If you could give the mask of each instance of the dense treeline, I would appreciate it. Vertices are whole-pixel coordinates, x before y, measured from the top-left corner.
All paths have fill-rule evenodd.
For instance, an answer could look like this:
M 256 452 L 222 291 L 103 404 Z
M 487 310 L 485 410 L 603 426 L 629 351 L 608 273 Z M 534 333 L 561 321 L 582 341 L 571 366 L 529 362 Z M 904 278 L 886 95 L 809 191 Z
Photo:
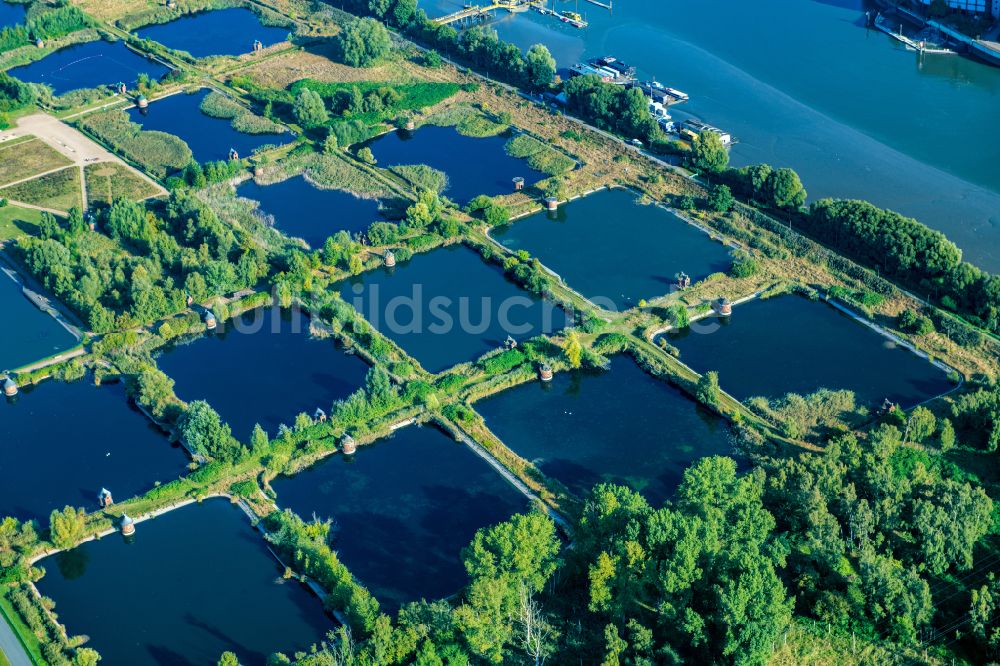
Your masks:
M 940 457 L 903 445 L 900 429 L 883 424 L 863 442 L 851 434 L 831 443 L 823 454 L 807 454 L 794 459 L 772 460 L 765 468 L 768 473 L 765 501 L 771 508 L 790 548 L 785 574 L 796 591 L 796 612 L 868 638 L 887 638 L 912 645 L 921 630 L 935 620 L 933 585 L 943 576 L 955 576 L 972 569 L 974 546 L 991 529 L 993 504 L 979 485 L 971 483 L 961 470 Z
M 31 87 L 10 76 L 4 72 L 0 72 L 0 127 L 7 127 L 5 115 L 11 112 L 17 111 L 30 105 L 34 100 L 34 95 Z
M 993 276 L 962 260 L 960 250 L 942 234 L 898 213 L 882 209 L 863 201 L 837 201 L 825 199 L 813 204 L 804 219 L 807 232 L 837 250 L 870 266 L 878 267 L 887 275 L 908 287 L 936 297 L 944 307 L 962 313 L 983 327 L 994 332 L 1000 331 L 1000 277 Z
M 315 136 L 329 136 L 327 148 L 347 147 L 373 137 L 380 132 L 380 123 L 401 118 L 406 113 L 434 105 L 454 95 L 460 88 L 459 84 L 434 82 L 388 84 L 371 82 L 347 83 L 327 83 L 306 79 L 296 82 L 286 90 L 275 90 L 259 86 L 249 79 L 236 76 L 231 83 L 246 91 L 265 117 L 288 123 L 296 123 Z
M 141 204 L 121 200 L 97 214 L 96 225 L 116 243 L 101 234 L 91 232 L 76 210 L 65 223 L 45 215 L 37 238 L 29 237 L 19 240 L 15 250 L 28 269 L 52 293 L 78 313 L 97 332 L 102 333 L 151 322 L 185 308 L 186 294 L 197 300 L 253 286 L 270 271 L 265 250 L 255 245 L 251 238 L 222 223 L 213 212 L 190 195 L 174 193 L 159 216 Z
M 805 211 L 806 192 L 797 174 L 789 168 L 774 169 L 766 164 L 722 171 L 717 177 L 736 193 L 768 208 L 794 215 L 796 227 L 838 252 L 864 265 L 878 270 L 880 274 L 923 296 L 934 298 L 945 308 L 961 314 L 974 323 L 993 332 L 1000 332 L 1000 279 L 963 260 L 961 250 L 943 234 L 896 212 L 880 208 L 866 201 L 823 199 L 815 202 Z M 954 327 L 945 323 L 940 327 L 951 336 Z
M 648 112 L 649 101 L 639 88 L 628 88 L 604 82 L 596 75 L 575 76 L 564 84 L 568 110 L 602 129 L 618 133 L 628 137 L 649 141 L 661 133 L 656 121 Z
M 994 452 L 1000 447 L 1000 387 L 988 386 L 957 397 L 951 408 L 955 427 L 962 443 L 979 449 Z
M 547 89 L 551 84 L 556 74 L 556 62 L 544 45 L 536 44 L 525 53 L 514 45 L 500 40 L 495 30 L 484 26 L 475 26 L 460 33 L 450 25 L 438 25 L 429 20 L 425 12 L 417 7 L 416 0 L 346 0 L 344 8 L 356 14 L 369 15 L 379 19 L 425 44 L 462 59 L 486 71 L 491 77 L 534 90 Z M 361 59 L 351 59 L 351 64 L 370 62 L 364 54 Z M 431 55 L 428 62 L 433 63 L 437 58 Z
M 3 72 L 0 72 L 0 130 L 8 128 L 10 124 L 8 114 L 26 107 L 34 101 L 34 93 L 32 87 L 20 82 Z
M 0 33 L 0 53 L 31 44 L 32 40 L 40 39 L 44 40 L 57 38 L 87 27 L 91 25 L 91 21 L 87 15 L 77 7 L 67 5 L 39 12 L 30 12 L 25 24 L 6 27 Z
M 203 165 L 195 161 L 190 162 L 179 175 L 167 178 L 166 185 L 171 190 L 186 186 L 198 189 L 208 185 L 227 181 L 245 173 L 245 165 L 237 158 L 226 161 L 221 160 L 208 162 Z
M 364 594 L 359 597 L 363 622 L 352 622 L 353 635 L 334 635 L 318 654 L 300 655 L 297 663 L 310 666 L 428 664 L 599 663 L 606 666 L 699 663 L 764 665 L 796 615 L 814 619 L 841 633 L 869 641 L 917 645 L 922 630 L 942 620 L 940 600 L 956 596 L 955 588 L 940 581 L 965 579 L 973 564 L 974 547 L 992 526 L 993 502 L 950 463 L 904 444 L 900 430 L 883 424 L 862 441 L 852 434 L 831 442 L 825 452 L 768 460 L 756 471 L 740 475 L 732 458 L 705 458 L 688 469 L 671 503 L 653 508 L 639 493 L 616 485 L 595 486 L 574 525 L 574 547 L 562 550 L 552 520 L 540 513 L 514 516 L 509 522 L 481 530 L 462 555 L 470 581 L 455 605 L 421 602 L 404 606 L 395 621 L 378 612 L 377 605 Z M 1000 585 L 957 587 L 969 602 L 975 640 L 986 651 L 997 639 L 991 627 L 1000 626 Z M 297 532 L 311 532 L 315 550 L 330 554 L 306 558 L 313 571 L 325 561 L 335 568 L 338 562 L 323 540 L 324 524 L 297 522 Z M 272 663 L 289 663 L 279 655 Z
M 87 658 L 93 651 L 87 648 L 72 650 L 59 629 L 47 614 L 43 613 L 34 602 L 34 592 L 26 585 L 8 587 L 3 593 L 7 601 L 16 611 L 33 634 L 38 640 L 45 663 L 54 666 L 67 666 L 72 663 L 84 664 L 89 663 L 84 661 L 71 660 L 68 654 L 73 652 L 84 653 L 82 658 Z
M 352 629 L 359 635 L 366 635 L 374 631 L 379 618 L 379 604 L 366 589 L 354 581 L 352 574 L 341 562 L 330 546 L 332 522 L 316 520 L 308 524 L 289 510 L 272 514 L 263 522 L 268 531 L 267 540 L 276 548 L 280 555 L 292 563 L 297 569 L 319 583 L 329 593 L 325 600 L 326 607 L 332 611 L 343 611 Z
M 52 39 L 86 28 L 92 24 L 91 20 L 78 6 L 66 5 L 36 14 L 29 13 L 26 25 L 32 39 Z
M 404 111 L 414 111 L 437 104 L 457 93 L 462 88 L 459 84 L 444 82 L 427 82 L 392 84 L 384 84 L 372 82 L 348 83 L 328 83 L 305 79 L 293 84 L 288 91 L 295 96 L 306 88 L 318 94 L 324 101 L 330 113 L 348 119 L 359 119 L 371 124 L 393 118 Z

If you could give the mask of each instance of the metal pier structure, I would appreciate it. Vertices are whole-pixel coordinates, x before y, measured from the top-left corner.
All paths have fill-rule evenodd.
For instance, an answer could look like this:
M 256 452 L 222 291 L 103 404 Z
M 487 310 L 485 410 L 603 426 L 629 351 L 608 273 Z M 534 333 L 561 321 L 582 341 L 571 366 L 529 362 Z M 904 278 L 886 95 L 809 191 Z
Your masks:
M 446 25 L 456 22 L 476 19 L 484 17 L 491 14 L 500 9 L 505 9 L 510 12 L 516 12 L 528 10 L 531 4 L 530 0 L 494 0 L 493 4 L 483 5 L 473 5 L 467 6 L 460 10 L 433 20 L 436 25 Z
M 581 16 L 575 12 L 561 12 L 551 9 L 547 5 L 547 0 L 493 0 L 492 4 L 476 5 L 467 5 L 462 9 L 432 20 L 435 25 L 446 25 L 458 22 L 469 22 L 480 19 L 484 19 L 499 10 L 505 10 L 511 13 L 515 13 L 533 10 L 547 16 L 551 16 L 576 28 L 584 28 L 588 26 L 588 22 Z M 606 3 L 596 0 L 586 1 L 609 10 L 613 7 L 610 0 Z
M 926 41 L 917 41 L 903 34 L 901 28 L 897 31 L 893 30 L 885 16 L 878 14 L 874 21 L 874 26 L 881 31 L 905 45 L 909 50 L 916 51 L 921 54 L 953 55 L 956 51 L 936 45 L 931 45 Z

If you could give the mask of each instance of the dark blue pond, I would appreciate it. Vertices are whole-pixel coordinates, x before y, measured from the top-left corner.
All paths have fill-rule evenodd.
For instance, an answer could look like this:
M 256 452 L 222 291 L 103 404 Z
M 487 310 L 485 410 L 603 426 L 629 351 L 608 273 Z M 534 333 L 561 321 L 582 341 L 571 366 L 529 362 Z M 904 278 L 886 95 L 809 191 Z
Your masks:
M 455 245 L 417 255 L 393 268 L 381 268 L 344 281 L 340 295 L 359 310 L 374 327 L 396 342 L 430 372 L 439 372 L 458 363 L 473 360 L 492 349 L 501 348 L 508 335 L 521 340 L 543 333 L 553 333 L 566 326 L 566 315 L 562 310 L 524 290 L 506 278 L 498 266 L 484 261 L 477 252 L 462 245 Z
M 657 506 L 669 498 L 680 483 L 684 469 L 704 456 L 733 454 L 729 429 L 723 420 L 699 406 L 679 390 L 643 372 L 630 357 L 615 356 L 608 371 L 557 373 L 550 383 L 535 382 L 509 389 L 476 403 L 475 407 L 495 434 L 523 458 L 534 461 L 543 473 L 563 483 L 578 496 L 585 497 L 596 483 L 609 482 L 629 485 Z
M 55 600 L 59 620 L 71 635 L 89 635 L 88 645 L 100 652 L 103 663 L 136 666 L 197 665 L 215 664 L 223 651 L 234 651 L 244 666 L 263 666 L 270 653 L 281 652 L 306 651 L 336 625 L 324 615 L 321 601 L 297 581 L 282 579 L 282 570 L 244 513 L 225 499 L 209 499 L 137 524 L 135 535 L 128 541 L 116 533 L 42 560 L 47 573 L 37 585 L 41 593 Z
M 0 479 L 0 515 L 14 515 L 20 518 L 36 518 L 46 523 L 51 510 L 69 505 L 93 510 L 97 508 L 97 495 L 102 488 L 108 488 L 118 501 L 149 491 L 157 481 L 166 483 L 184 474 L 187 460 L 182 450 L 172 445 L 139 411 L 128 404 L 123 387 L 119 384 L 94 387 L 88 378 L 71 384 L 50 380 L 32 388 L 23 388 L 17 397 L 0 402 Z
M 230 149 L 235 149 L 241 157 L 248 157 L 254 149 L 266 144 L 281 145 L 290 142 L 293 138 L 291 133 L 256 135 L 241 133 L 232 128 L 228 119 L 213 118 L 202 113 L 199 107 L 203 98 L 209 94 L 209 90 L 203 89 L 193 94 L 175 94 L 150 103 L 147 109 L 131 108 L 128 112 L 132 121 L 141 124 L 145 130 L 156 130 L 176 135 L 189 145 L 197 161 L 204 162 L 228 159 Z
M 371 223 L 380 219 L 378 201 L 374 199 L 364 199 L 340 190 L 322 189 L 312 186 L 302 175 L 275 184 L 263 186 L 251 180 L 241 183 L 237 189 L 238 196 L 256 200 L 261 204 L 259 210 L 274 217 L 276 227 L 287 235 L 303 239 L 312 248 L 321 248 L 328 237 L 340 230 L 356 233 L 365 231 Z
M 346 567 L 385 605 L 392 610 L 409 601 L 441 598 L 459 591 L 467 580 L 459 551 L 470 543 L 477 529 L 504 521 L 514 513 L 528 509 L 526 498 L 463 444 L 457 443 L 432 426 L 409 426 L 387 440 L 361 448 L 351 460 L 336 455 L 291 478 L 285 476 L 272 482 L 279 506 L 291 509 L 303 517 L 333 518 L 339 528 L 334 545 Z
M 8 3 L 0 0 L 0 31 L 4 28 L 16 25 L 24 22 L 25 16 L 25 5 Z
M 880 405 L 885 398 L 904 406 L 909 406 L 943 393 L 952 386 L 940 369 L 830 306 L 791 295 L 750 302 L 735 307 L 729 320 L 710 319 L 694 323 L 690 330 L 669 334 L 669 341 L 681 350 L 681 360 L 698 372 L 717 370 L 721 387 L 741 401 L 754 396 L 780 397 L 788 393 L 809 394 L 821 388 L 834 390 L 847 389 L 854 391 L 860 405 Z
M 732 263 L 728 248 L 666 210 L 656 206 L 639 204 L 633 193 L 621 188 L 595 194 L 562 206 L 557 213 L 540 213 L 495 231 L 493 236 L 510 249 L 526 250 L 562 277 L 568 285 L 603 307 L 616 310 L 636 306 L 638 301 L 669 293 L 678 273 L 685 272 L 696 282 L 715 272 L 727 271 Z
M 25 82 L 44 84 L 51 86 L 55 95 L 61 95 L 72 90 L 112 85 L 118 82 L 134 84 L 140 74 L 144 73 L 157 80 L 169 71 L 165 66 L 143 57 L 128 49 L 123 42 L 108 42 L 99 40 L 70 46 L 59 50 L 36 62 L 9 70 L 9 74 Z
M 76 342 L 75 338 L 53 318 L 36 307 L 23 295 L 21 286 L 4 273 L 0 271 L 0 312 L 4 313 L 0 327 L 0 370 L 10 370 L 47 357 L 74 346 Z
M 171 49 L 187 52 L 196 58 L 225 55 L 235 56 L 252 52 L 254 40 L 260 40 L 265 47 L 287 40 L 289 28 L 262 25 L 258 16 L 250 10 L 241 7 L 189 14 L 170 22 L 141 28 L 135 31 L 137 37 L 158 42 Z
M 546 174 L 529 167 L 527 161 L 509 156 L 504 149 L 509 137 L 501 136 L 478 138 L 461 135 L 454 128 L 427 125 L 413 132 L 402 130 L 383 135 L 367 142 L 381 167 L 424 164 L 447 174 L 449 184 L 444 194 L 461 205 L 482 194 L 491 196 L 513 192 L 512 178 L 523 177 L 530 184 L 545 178 Z
M 317 407 L 328 412 L 333 402 L 349 395 L 363 384 L 369 366 L 358 357 L 345 353 L 331 340 L 312 339 L 309 334 L 309 319 L 305 316 L 267 308 L 248 312 L 219 326 L 215 332 L 168 350 L 156 359 L 160 369 L 175 380 L 177 396 L 186 401 L 202 399 L 210 403 L 231 426 L 236 437 L 246 442 L 256 422 L 273 435 L 281 424 L 292 425 L 296 415 L 302 412 L 312 415 Z

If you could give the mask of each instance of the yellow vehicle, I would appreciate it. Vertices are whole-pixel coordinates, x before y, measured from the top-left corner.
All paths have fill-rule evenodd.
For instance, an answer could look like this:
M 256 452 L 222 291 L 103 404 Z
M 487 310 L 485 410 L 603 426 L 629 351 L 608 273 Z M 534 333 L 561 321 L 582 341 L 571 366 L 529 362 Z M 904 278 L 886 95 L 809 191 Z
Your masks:
M 682 128 L 679 133 L 681 137 L 692 141 L 698 137 L 697 133 L 687 128 Z
M 566 18 L 573 21 L 582 21 L 583 19 L 582 15 L 576 12 L 570 11 L 562 11 L 561 15 Z

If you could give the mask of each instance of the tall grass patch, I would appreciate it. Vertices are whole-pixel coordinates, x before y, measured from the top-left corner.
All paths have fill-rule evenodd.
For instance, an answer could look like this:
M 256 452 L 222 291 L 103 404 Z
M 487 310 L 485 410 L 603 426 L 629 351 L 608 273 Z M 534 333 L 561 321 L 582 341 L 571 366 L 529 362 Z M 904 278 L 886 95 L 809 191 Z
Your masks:
M 418 165 L 404 165 L 391 167 L 390 170 L 403 178 L 409 182 L 418 190 L 426 190 L 441 193 L 448 187 L 448 179 L 447 174 L 439 170 L 433 168 L 427 165 L 420 164 Z
M 0 197 L 23 203 L 61 211 L 67 211 L 73 207 L 81 207 L 82 196 L 79 167 L 72 166 L 19 184 L 0 189 Z
M 576 162 L 563 154 L 531 136 L 521 134 L 510 139 L 505 146 L 506 152 L 513 157 L 526 160 L 531 167 L 550 175 L 558 175 L 566 173 L 575 168 Z
M 238 132 L 254 135 L 269 134 L 280 134 L 286 130 L 283 126 L 269 119 L 255 114 L 231 98 L 218 92 L 213 91 L 206 95 L 199 107 L 202 113 L 211 117 L 230 120 L 231 127 Z
M 88 205 L 109 204 L 115 199 L 123 198 L 135 201 L 142 200 L 157 194 L 159 190 L 152 184 L 139 176 L 128 168 L 121 164 L 113 162 L 104 162 L 85 166 L 85 173 Z
M 38 138 L 27 141 L 12 145 L 0 144 L 0 186 L 6 185 L 60 167 L 70 166 L 73 162 Z
M 132 122 L 123 110 L 111 110 L 95 113 L 87 116 L 80 121 L 81 127 L 92 133 L 128 159 L 140 165 L 148 172 L 159 178 L 165 177 L 169 172 L 181 169 L 192 161 L 193 155 L 187 144 L 180 138 L 164 132 L 142 130 L 141 125 Z
M 425 124 L 446 127 L 454 127 L 461 135 L 479 138 L 485 138 L 501 134 L 509 129 L 509 124 L 492 120 L 480 111 L 466 104 L 459 104 L 433 114 L 425 120 Z

